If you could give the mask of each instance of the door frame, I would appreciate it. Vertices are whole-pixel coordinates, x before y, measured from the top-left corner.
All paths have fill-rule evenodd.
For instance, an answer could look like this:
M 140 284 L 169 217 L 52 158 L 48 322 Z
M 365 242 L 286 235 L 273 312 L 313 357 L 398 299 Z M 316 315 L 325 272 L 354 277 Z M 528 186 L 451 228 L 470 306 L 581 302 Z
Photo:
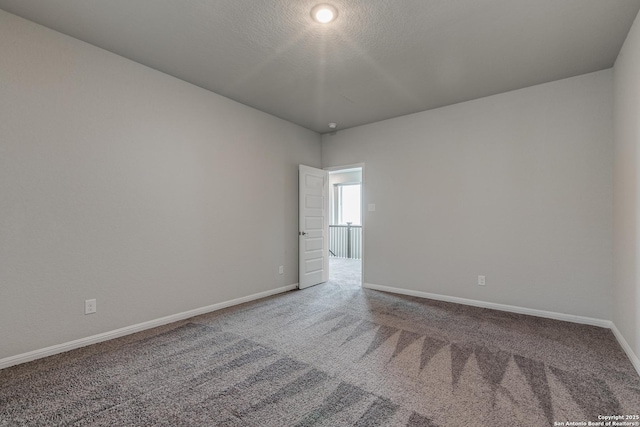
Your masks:
M 360 202 L 361 206 L 362 236 L 362 245 L 361 252 L 362 256 L 361 267 L 361 281 L 360 286 L 364 288 L 365 280 L 365 276 L 364 276 L 366 256 L 365 251 L 366 220 L 365 197 L 366 180 L 365 175 L 365 164 L 364 162 L 358 163 L 336 166 L 324 167 L 323 169 L 329 172 L 334 172 L 347 169 L 361 168 L 362 172 L 361 193 L 361 198 Z M 330 273 L 330 266 L 329 268 L 329 275 Z

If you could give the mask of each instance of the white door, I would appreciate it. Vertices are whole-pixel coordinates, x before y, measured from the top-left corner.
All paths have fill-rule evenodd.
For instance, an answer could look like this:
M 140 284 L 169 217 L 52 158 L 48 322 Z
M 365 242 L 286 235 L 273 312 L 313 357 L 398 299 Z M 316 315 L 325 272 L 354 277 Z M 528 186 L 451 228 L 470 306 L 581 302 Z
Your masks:
M 313 168 L 308 166 L 300 165 L 299 170 L 299 288 L 303 289 L 327 281 L 329 269 L 328 234 L 328 196 L 328 172 L 320 169 Z

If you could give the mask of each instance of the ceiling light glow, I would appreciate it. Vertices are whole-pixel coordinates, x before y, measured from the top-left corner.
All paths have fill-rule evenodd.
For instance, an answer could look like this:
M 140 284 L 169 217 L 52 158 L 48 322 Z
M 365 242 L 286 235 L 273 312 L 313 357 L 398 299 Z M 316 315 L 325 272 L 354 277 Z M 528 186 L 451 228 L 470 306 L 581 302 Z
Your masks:
M 313 7 L 311 11 L 311 15 L 314 20 L 320 23 L 325 24 L 331 22 L 336 18 L 338 13 L 337 9 L 333 6 L 328 4 L 320 4 Z

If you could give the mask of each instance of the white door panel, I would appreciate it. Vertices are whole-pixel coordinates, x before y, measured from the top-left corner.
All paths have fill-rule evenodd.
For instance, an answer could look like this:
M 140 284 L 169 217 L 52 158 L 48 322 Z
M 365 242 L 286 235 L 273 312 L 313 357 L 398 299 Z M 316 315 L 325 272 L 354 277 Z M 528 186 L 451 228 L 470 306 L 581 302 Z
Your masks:
M 299 169 L 299 288 L 301 289 L 324 282 L 328 280 L 328 203 L 327 191 L 328 181 L 328 172 L 300 164 Z

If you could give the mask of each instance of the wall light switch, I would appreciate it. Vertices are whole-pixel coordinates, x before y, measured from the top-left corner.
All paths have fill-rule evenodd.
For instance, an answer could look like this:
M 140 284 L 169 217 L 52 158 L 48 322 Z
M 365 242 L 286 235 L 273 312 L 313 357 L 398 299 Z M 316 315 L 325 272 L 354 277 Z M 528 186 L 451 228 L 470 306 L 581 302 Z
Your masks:
M 368 204 L 368 210 L 369 212 L 373 212 L 376 211 L 376 205 L 374 204 Z

